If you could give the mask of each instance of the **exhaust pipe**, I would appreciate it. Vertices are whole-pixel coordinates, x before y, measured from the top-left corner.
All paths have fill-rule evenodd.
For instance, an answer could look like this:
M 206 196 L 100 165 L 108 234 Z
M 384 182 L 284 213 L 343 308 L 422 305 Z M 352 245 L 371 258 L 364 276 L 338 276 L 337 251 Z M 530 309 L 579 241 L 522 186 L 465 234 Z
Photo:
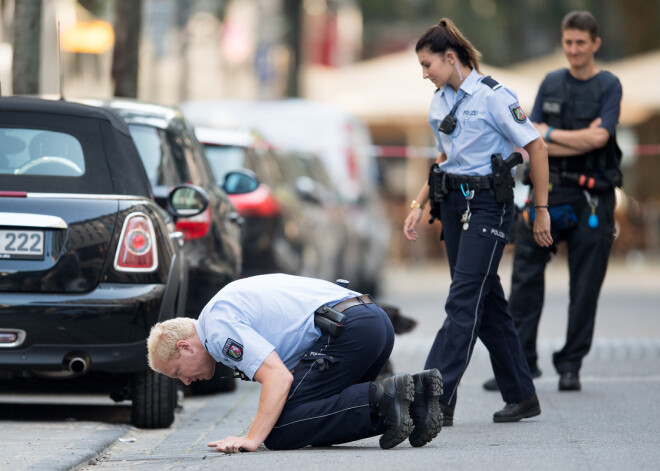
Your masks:
M 63 362 L 63 369 L 58 371 L 45 370 L 39 371 L 32 371 L 33 376 L 51 379 L 68 379 L 80 376 L 86 373 L 90 370 L 91 362 L 89 356 L 81 352 L 73 352 L 64 357 Z
M 85 356 L 72 355 L 65 358 L 64 362 L 69 372 L 76 376 L 81 375 L 85 373 L 89 370 L 90 362 L 89 357 Z

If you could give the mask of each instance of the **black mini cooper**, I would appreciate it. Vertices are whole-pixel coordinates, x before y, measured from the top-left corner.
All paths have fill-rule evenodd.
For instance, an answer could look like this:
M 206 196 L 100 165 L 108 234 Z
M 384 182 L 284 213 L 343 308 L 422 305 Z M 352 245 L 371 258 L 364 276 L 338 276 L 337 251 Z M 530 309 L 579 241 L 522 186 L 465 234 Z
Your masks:
M 150 184 L 126 123 L 112 111 L 69 102 L 20 97 L 4 97 L 0 99 L 0 382 L 32 377 L 60 380 L 85 375 L 98 377 L 114 399 L 132 399 L 132 423 L 141 428 L 167 427 L 173 422 L 178 388 L 173 380 L 149 370 L 146 360 L 146 338 L 153 323 L 184 314 L 187 284 L 181 233 L 175 232 L 175 218 L 203 213 L 208 203 L 204 190 L 185 184 L 172 189 L 169 198 L 173 219 L 154 202 Z

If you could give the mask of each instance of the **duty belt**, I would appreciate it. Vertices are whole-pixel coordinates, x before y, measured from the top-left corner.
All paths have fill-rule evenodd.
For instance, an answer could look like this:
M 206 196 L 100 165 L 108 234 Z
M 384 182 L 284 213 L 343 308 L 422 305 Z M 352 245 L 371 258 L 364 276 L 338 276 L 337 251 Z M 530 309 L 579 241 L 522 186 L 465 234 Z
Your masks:
M 372 304 L 374 303 L 369 294 L 365 294 L 360 296 L 347 299 L 338 303 L 332 307 L 326 304 L 324 304 L 315 311 L 314 318 L 315 326 L 328 333 L 333 336 L 338 336 L 341 332 L 346 316 L 343 311 L 355 306 L 360 305 Z
M 461 189 L 461 185 L 467 185 L 470 190 L 478 191 L 481 189 L 490 189 L 492 186 L 492 179 L 490 175 L 486 176 L 472 176 L 453 174 L 446 173 L 446 181 L 447 189 Z
M 549 181 L 552 185 L 556 185 L 574 187 L 579 187 L 585 189 L 604 192 L 609 190 L 614 187 L 608 182 L 586 172 L 582 173 L 561 171 L 562 172 L 557 171 L 554 169 L 550 169 L 549 174 Z
M 374 302 L 369 294 L 364 294 L 360 296 L 347 299 L 338 303 L 333 306 L 332 305 L 333 309 L 341 313 L 351 307 L 361 304 L 373 304 Z

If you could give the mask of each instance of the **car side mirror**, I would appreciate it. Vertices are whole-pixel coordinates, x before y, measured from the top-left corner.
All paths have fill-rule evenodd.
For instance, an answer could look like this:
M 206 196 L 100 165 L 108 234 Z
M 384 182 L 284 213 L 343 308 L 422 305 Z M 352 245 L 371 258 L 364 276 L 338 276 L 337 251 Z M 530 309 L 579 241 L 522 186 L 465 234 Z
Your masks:
M 245 169 L 229 171 L 225 176 L 223 181 L 222 188 L 227 194 L 231 195 L 249 193 L 254 191 L 259 187 L 259 182 L 256 176 L 252 171 Z
M 175 217 L 191 217 L 201 213 L 209 206 L 209 200 L 207 195 L 203 189 L 197 186 L 188 184 L 183 184 L 175 187 L 170 191 L 167 202 L 167 209 L 169 213 Z
M 315 181 L 309 177 L 305 176 L 301 176 L 296 179 L 295 183 L 295 187 L 298 194 L 301 199 L 308 201 L 314 204 L 321 204 L 322 202 L 320 197 L 318 194 L 318 187 Z

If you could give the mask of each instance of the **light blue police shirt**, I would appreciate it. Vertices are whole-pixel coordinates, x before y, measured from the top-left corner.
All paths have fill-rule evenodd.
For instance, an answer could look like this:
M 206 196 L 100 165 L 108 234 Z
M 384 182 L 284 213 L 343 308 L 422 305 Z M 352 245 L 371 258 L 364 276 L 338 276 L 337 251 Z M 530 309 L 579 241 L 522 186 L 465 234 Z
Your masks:
M 314 311 L 323 304 L 334 304 L 361 294 L 328 281 L 283 274 L 266 274 L 238 280 L 225 286 L 206 305 L 195 324 L 196 331 L 202 343 L 213 358 L 231 368 L 240 370 L 251 379 L 269 354 L 274 350 L 289 370 L 293 368 L 307 350 L 322 334 L 314 324 Z
M 456 93 L 450 86 L 445 86 L 434 93 L 431 103 L 429 115 L 429 122 L 435 135 L 437 149 L 447 155 L 447 160 L 439 166 L 447 173 L 466 175 L 487 175 L 492 173 L 491 162 L 491 155 L 500 153 L 505 160 L 513 151 L 515 146 L 523 147 L 540 136 L 519 105 L 516 94 L 503 86 L 492 87 L 480 82 L 484 77 L 473 68 Z M 456 103 L 465 93 L 465 97 L 458 107 L 455 114 L 457 125 L 453 133 L 448 135 L 439 131 L 438 126 Z

